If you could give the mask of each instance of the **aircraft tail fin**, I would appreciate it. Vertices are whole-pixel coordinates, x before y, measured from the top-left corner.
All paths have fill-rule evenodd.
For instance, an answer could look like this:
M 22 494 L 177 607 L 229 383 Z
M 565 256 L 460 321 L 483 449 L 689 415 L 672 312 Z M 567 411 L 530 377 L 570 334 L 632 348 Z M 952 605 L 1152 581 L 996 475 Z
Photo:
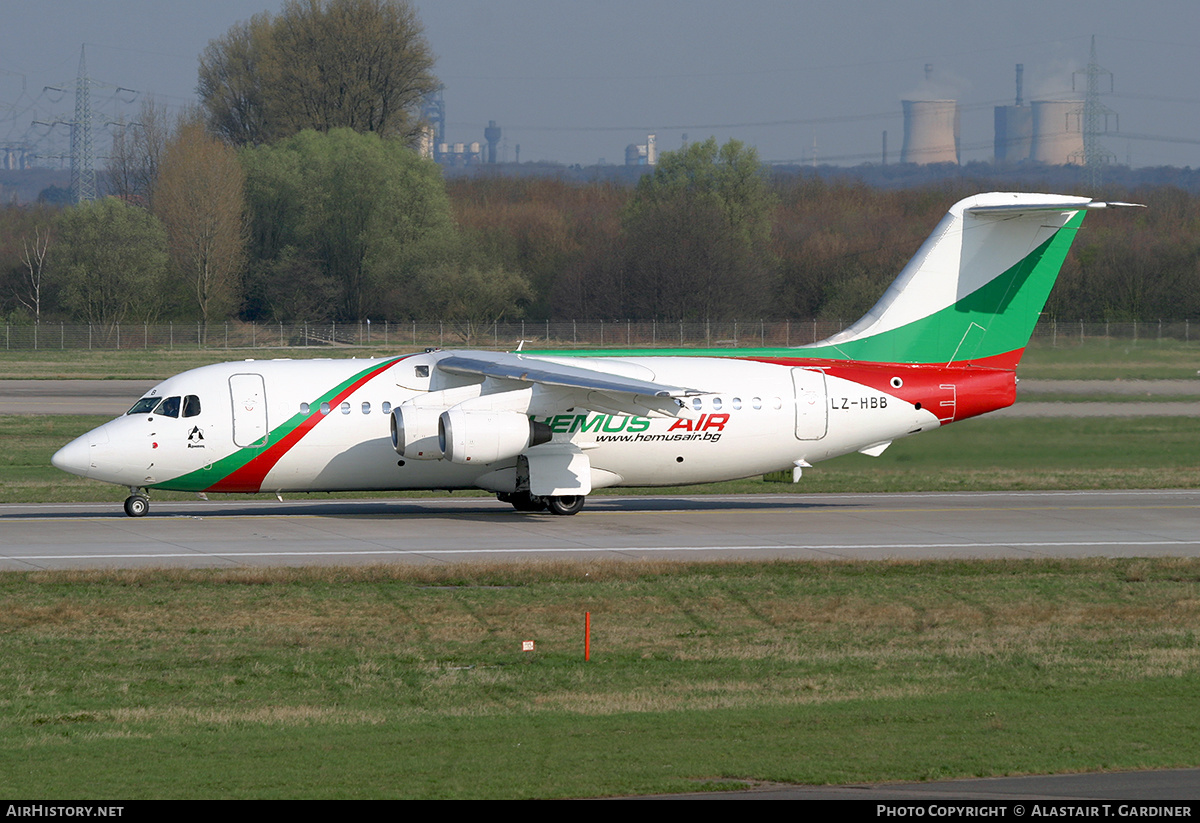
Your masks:
M 1020 193 L 988 193 L 970 197 L 955 204 L 879 301 L 865 316 L 840 333 L 805 348 L 819 357 L 876 362 L 975 365 L 1015 369 L 1087 210 L 1138 204 L 1096 202 L 1086 197 Z

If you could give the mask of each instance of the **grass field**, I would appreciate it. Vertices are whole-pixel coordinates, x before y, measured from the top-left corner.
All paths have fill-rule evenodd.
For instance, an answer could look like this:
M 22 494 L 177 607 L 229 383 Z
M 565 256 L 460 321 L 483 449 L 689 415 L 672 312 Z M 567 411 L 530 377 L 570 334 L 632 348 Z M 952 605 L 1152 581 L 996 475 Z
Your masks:
M 1022 378 L 1067 380 L 1084 379 L 1195 379 L 1200 373 L 1200 341 L 1148 340 L 1137 342 L 1121 340 L 1089 339 L 1081 343 L 1054 347 L 1039 341 L 1032 342 L 1021 362 L 1018 372 Z
M 18 798 L 574 797 L 739 788 L 760 781 L 836 783 L 1199 765 L 1200 560 L 1126 560 L 885 563 L 579 564 L 205 571 L 0 573 L 0 792 Z M 1194 418 L 998 419 L 982 418 L 897 442 L 878 459 L 855 455 L 817 465 L 797 486 L 752 480 L 676 491 L 815 492 L 1200 487 L 1200 440 Z M 64 475 L 49 466 L 50 453 L 104 418 L 0 416 L 0 502 L 121 501 L 126 490 Z M 1031 350 L 1021 376 L 1066 379 L 1195 377 L 1195 347 L 1148 343 L 1143 347 Z M 96 359 L 0 358 L 0 375 L 157 378 L 199 364 L 194 354 L 97 353 Z M 593 661 L 582 662 L 583 612 L 593 617 Z M 522 640 L 536 640 L 537 652 L 521 653 Z
M 0 760 L 0 792 L 9 796 L 69 798 L 306 797 L 573 797 L 741 787 L 757 781 L 832 783 L 1195 765 L 1200 718 L 1195 709 L 1200 663 L 1200 560 L 1096 561 L 1026 562 L 684 564 L 592 563 L 534 566 L 392 567 L 261 571 L 11 573 L 0 575 Z M 582 657 L 584 611 L 593 615 L 593 660 Z M 536 652 L 520 652 L 523 640 L 536 641 Z

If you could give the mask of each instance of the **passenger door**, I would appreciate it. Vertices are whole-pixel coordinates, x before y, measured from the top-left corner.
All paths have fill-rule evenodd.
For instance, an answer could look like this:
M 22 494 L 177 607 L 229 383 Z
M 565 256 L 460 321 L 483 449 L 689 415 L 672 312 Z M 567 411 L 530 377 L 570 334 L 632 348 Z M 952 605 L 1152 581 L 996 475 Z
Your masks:
M 261 447 L 265 445 L 269 433 L 264 380 L 260 374 L 236 374 L 229 377 L 229 381 L 233 419 L 233 436 L 234 444 L 239 447 Z

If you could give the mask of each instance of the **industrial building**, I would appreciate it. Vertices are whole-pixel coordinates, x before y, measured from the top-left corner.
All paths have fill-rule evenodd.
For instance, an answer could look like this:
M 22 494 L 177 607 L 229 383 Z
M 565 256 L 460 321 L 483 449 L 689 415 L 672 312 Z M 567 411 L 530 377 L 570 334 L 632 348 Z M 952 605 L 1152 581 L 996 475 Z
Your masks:
M 1026 104 L 1023 92 L 1023 64 L 1016 66 L 1016 99 L 1013 105 L 994 107 L 994 162 L 998 165 L 1014 165 L 1031 162 L 1049 165 L 1081 164 L 1084 160 L 1084 101 L 1080 99 L 1042 99 Z M 903 100 L 904 134 L 901 162 L 922 165 L 941 163 L 959 163 L 961 142 L 958 102 L 951 99 Z
M 959 163 L 960 124 L 957 102 L 953 100 L 903 100 L 902 104 L 904 115 L 904 127 L 901 163 L 930 164 Z

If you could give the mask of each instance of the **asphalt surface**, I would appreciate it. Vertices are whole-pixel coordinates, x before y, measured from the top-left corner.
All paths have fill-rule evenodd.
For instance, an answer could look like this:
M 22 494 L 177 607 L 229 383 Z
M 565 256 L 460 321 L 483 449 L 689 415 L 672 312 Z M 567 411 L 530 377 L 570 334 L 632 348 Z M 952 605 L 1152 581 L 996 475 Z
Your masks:
M 117 416 L 125 412 L 158 381 L 132 380 L 2 380 L 0 384 L 0 414 L 23 414 L 90 415 L 99 414 Z
M 499 562 L 581 559 L 685 559 L 689 560 L 1001 558 L 1163 556 L 1200 556 L 1200 490 L 992 493 L 936 493 L 881 495 L 591 496 L 583 512 L 573 517 L 520 513 L 488 496 L 349 501 L 299 497 L 287 500 L 152 502 L 149 516 L 129 519 L 117 503 L 0 505 L 0 570 L 131 567 L 222 567 L 321 564 Z

